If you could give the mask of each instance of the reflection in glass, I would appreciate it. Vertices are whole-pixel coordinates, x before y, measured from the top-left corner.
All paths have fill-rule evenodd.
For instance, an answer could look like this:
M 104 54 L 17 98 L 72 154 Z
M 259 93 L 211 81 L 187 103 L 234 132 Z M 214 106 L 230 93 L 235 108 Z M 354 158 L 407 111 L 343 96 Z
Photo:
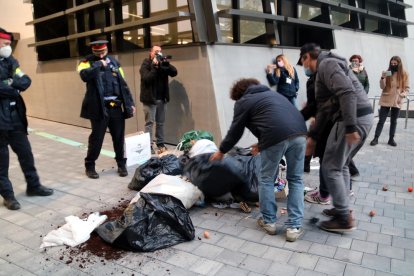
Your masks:
M 379 27 L 379 23 L 377 19 L 365 18 L 365 31 L 372 32 L 377 31 Z
M 298 18 L 305 20 L 310 20 L 322 14 L 321 9 L 321 8 L 305 4 L 301 3 L 299 4 L 298 5 Z
M 232 19 L 226 18 L 219 18 L 219 22 L 221 33 L 222 38 L 222 42 L 227 43 L 232 43 L 234 39 L 233 38 L 233 32 Z
M 333 9 L 331 12 L 331 21 L 333 25 L 341 25 L 350 21 L 350 14 L 348 11 L 347 13 L 335 11 Z
M 266 33 L 265 24 L 264 22 L 257 22 L 244 20 L 240 20 L 240 43 L 249 43 L 249 41 L 253 40 Z
M 262 0 L 240 0 L 240 9 L 243 10 L 250 10 L 263 12 Z

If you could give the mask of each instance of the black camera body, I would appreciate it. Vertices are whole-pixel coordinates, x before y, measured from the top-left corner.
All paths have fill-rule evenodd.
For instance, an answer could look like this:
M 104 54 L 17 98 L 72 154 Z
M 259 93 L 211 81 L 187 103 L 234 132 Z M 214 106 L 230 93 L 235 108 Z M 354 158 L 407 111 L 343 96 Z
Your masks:
M 166 56 L 158 54 L 155 56 L 158 62 L 161 66 L 169 66 L 169 60 L 173 58 L 172 57 L 171 55 L 166 55 Z

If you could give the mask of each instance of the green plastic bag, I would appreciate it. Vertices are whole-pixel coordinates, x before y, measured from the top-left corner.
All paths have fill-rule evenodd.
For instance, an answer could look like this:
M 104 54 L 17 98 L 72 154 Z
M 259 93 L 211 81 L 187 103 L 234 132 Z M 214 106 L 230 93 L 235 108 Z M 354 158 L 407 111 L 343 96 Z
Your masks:
M 193 143 L 190 141 L 195 140 L 207 139 L 211 141 L 214 141 L 213 135 L 210 133 L 206 131 L 202 130 L 194 130 L 184 133 L 184 134 L 180 140 L 178 145 L 177 146 L 178 150 L 186 151 L 190 150 L 193 144 Z

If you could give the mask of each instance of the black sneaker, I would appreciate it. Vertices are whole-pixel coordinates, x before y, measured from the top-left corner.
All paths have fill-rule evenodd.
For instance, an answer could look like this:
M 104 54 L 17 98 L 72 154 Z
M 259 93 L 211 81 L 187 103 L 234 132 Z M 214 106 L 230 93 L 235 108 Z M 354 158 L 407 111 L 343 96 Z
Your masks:
M 35 188 L 27 189 L 26 191 L 26 195 L 29 196 L 48 196 L 53 194 L 53 189 L 48 188 L 42 185 L 39 186 Z
M 14 198 L 16 197 L 11 197 L 9 198 L 5 198 L 3 203 L 6 208 L 8 208 L 10 210 L 17 210 L 21 208 L 21 206 L 19 202 Z
M 120 177 L 124 177 L 128 176 L 128 172 L 124 164 L 123 166 L 119 166 L 118 169 L 118 173 Z

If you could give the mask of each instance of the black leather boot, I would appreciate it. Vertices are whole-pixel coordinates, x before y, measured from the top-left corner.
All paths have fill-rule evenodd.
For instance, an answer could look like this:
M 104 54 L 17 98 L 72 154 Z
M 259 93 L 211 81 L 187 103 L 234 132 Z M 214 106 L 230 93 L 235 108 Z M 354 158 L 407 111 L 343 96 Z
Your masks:
M 17 210 L 21 208 L 21 206 L 19 202 L 18 202 L 14 196 L 6 198 L 4 198 L 4 203 L 3 201 L 4 206 L 10 210 Z
M 37 186 L 39 187 L 33 188 L 28 188 L 26 191 L 26 195 L 29 196 L 48 196 L 53 194 L 53 189 L 48 188 L 42 185 Z
M 394 139 L 392 135 L 389 139 L 388 144 L 389 145 L 396 147 L 397 145 L 397 144 Z
M 99 178 L 99 174 L 97 173 L 95 169 L 95 165 L 93 164 L 85 164 L 85 172 L 88 177 L 92 179 L 97 179 Z
M 119 165 L 118 168 L 118 173 L 120 177 L 124 177 L 128 176 L 128 172 L 125 165 Z
M 378 144 L 378 138 L 376 135 L 374 138 L 370 143 L 371 146 L 374 146 Z

